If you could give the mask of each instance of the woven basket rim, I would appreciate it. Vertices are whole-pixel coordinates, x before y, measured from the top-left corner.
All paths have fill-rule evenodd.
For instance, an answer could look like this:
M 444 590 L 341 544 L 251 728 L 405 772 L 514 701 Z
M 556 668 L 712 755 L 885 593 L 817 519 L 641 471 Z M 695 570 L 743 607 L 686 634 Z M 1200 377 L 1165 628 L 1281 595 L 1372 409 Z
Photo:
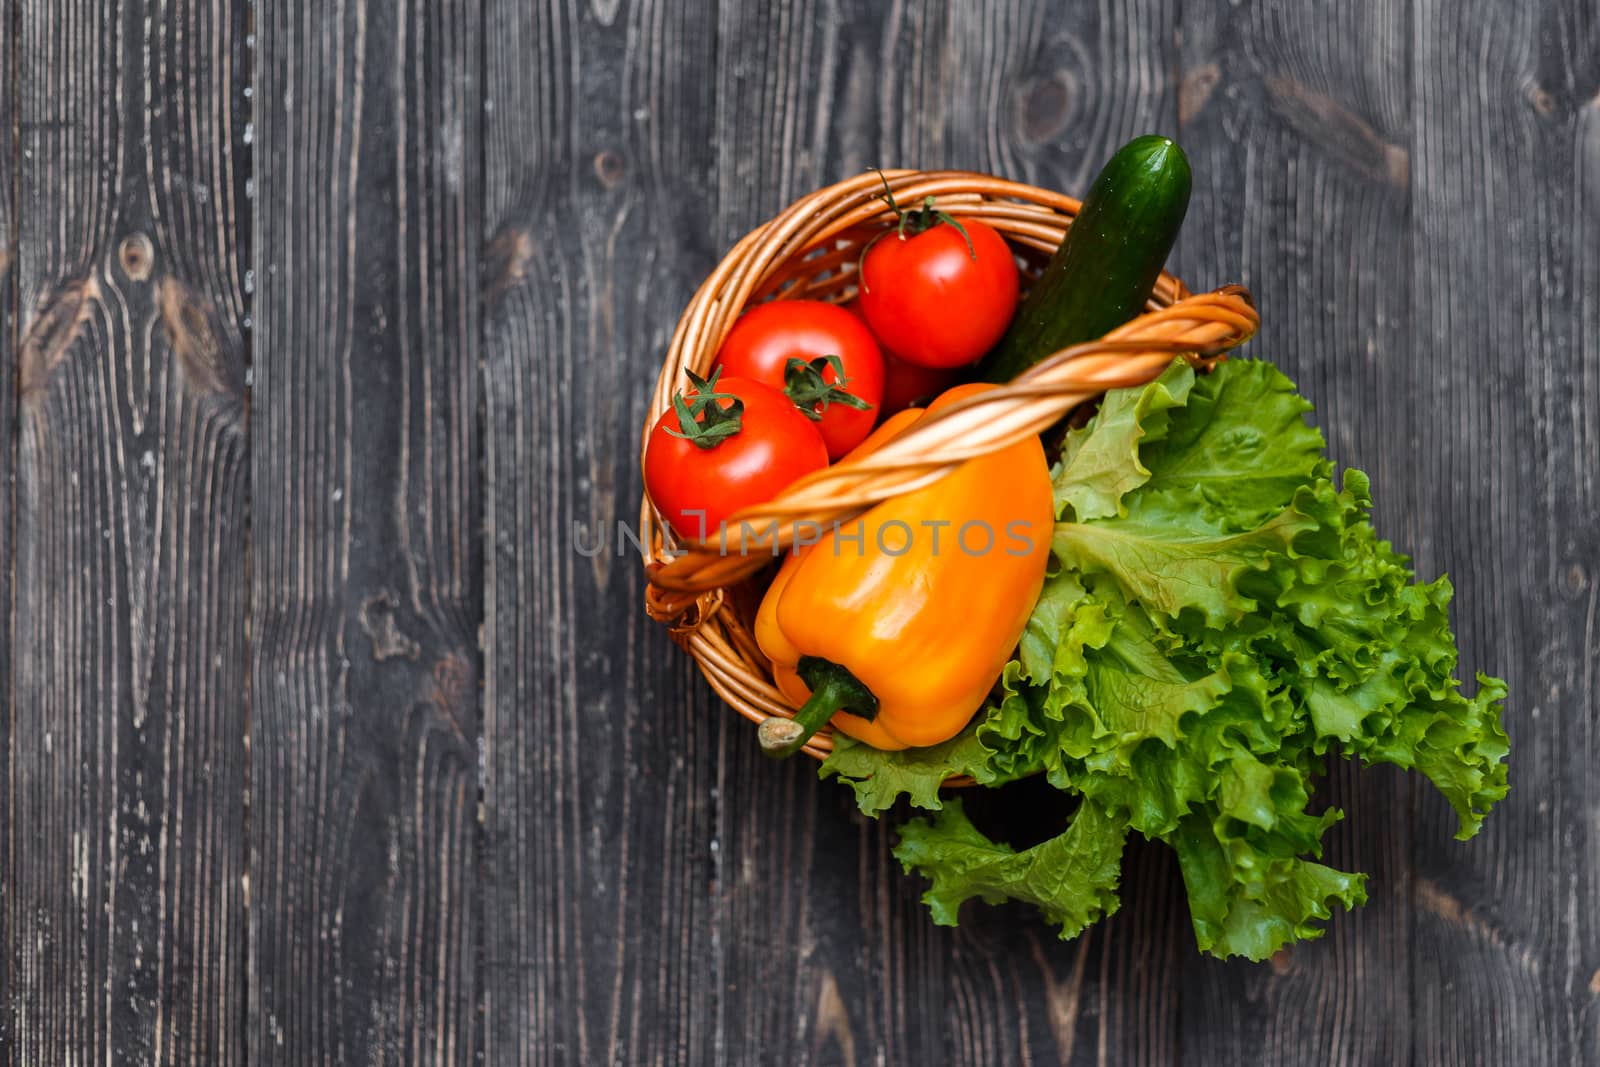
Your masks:
M 923 419 L 867 457 L 837 463 L 797 481 L 772 500 L 734 515 L 733 533 L 703 545 L 672 537 L 645 489 L 641 503 L 640 538 L 648 547 L 646 609 L 695 660 L 714 691 L 744 717 L 756 723 L 794 711 L 779 693 L 747 621 L 758 575 L 795 542 L 797 528 L 853 518 L 883 499 L 933 483 L 969 456 L 1001 448 L 1052 426 L 1077 405 L 1111 388 L 1140 384 L 1155 377 L 1179 354 L 1203 363 L 1248 340 L 1260 322 L 1247 291 L 1236 285 L 1194 295 L 1173 275 L 1163 271 L 1147 312 L 1097 340 L 1056 353 L 1006 385 L 974 395 Z M 650 430 L 686 381 L 685 369 L 706 373 L 733 322 L 749 303 L 795 295 L 841 301 L 853 295 L 854 245 L 893 218 L 881 195 L 886 184 L 901 203 L 936 195 L 941 208 L 960 218 L 981 218 L 999 230 L 1018 251 L 1042 260 L 1060 243 L 1081 203 L 1063 194 L 975 172 L 899 170 L 868 173 L 817 189 L 740 239 L 699 287 L 676 325 L 639 440 L 641 468 Z M 831 733 L 825 728 L 804 749 L 819 760 L 832 751 Z

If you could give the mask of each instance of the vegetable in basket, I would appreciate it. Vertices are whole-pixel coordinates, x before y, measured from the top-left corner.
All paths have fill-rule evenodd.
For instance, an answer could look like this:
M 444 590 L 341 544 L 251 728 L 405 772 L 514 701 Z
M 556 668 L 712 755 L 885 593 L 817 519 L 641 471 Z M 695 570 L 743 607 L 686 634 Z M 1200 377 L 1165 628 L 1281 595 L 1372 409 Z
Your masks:
M 794 719 L 769 718 L 759 730 L 763 751 L 781 757 L 794 753 L 830 719 L 838 730 L 883 750 L 938 744 L 961 731 L 984 702 L 1017 642 L 1044 581 L 1054 515 L 1048 466 L 1039 439 L 1029 438 L 1003 450 L 971 459 L 932 485 L 888 500 L 865 512 L 857 526 L 831 531 L 787 559 L 762 600 L 755 626 L 756 639 L 772 662 L 777 686 L 799 709 Z M 925 412 L 909 408 L 879 427 L 853 455 L 868 453 L 921 419 Z M 927 409 L 930 414 L 990 386 L 976 384 L 949 389 Z
M 1163 841 L 1177 852 L 1198 947 L 1212 955 L 1264 959 L 1288 942 L 1319 936 L 1333 906 L 1365 902 L 1365 876 L 1321 864 L 1322 836 L 1342 813 L 1312 805 L 1315 784 L 1333 755 L 1417 770 L 1433 781 L 1458 813 L 1461 838 L 1471 837 L 1507 788 L 1507 740 L 1499 721 L 1505 683 L 1480 674 L 1475 695 L 1460 692 L 1446 580 L 1419 586 L 1408 565 L 1370 526 L 1369 480 L 1359 471 L 1336 472 L 1292 382 L 1265 362 L 1227 361 L 1205 376 L 1178 360 L 1154 383 L 1107 393 L 1089 425 L 1068 434 L 1053 474 L 1058 523 L 1051 543 L 1052 569 L 995 695 L 969 727 L 935 747 L 891 751 L 839 737 L 821 772 L 852 785 L 862 811 L 875 815 L 902 797 L 936 815 L 905 822 L 894 854 L 931 883 L 924 896 L 936 923 L 953 926 L 965 899 L 1032 904 L 1067 939 L 1117 908 L 1122 851 L 1130 833 Z M 1187 162 L 1170 140 L 1143 137 L 1120 150 L 1098 178 L 1066 239 L 979 375 L 1004 382 L 1063 347 L 1100 337 L 1144 308 L 1185 212 L 1190 182 Z M 1022 850 L 988 837 L 939 786 L 957 775 L 992 788 L 1038 774 L 1077 805 L 1054 836 Z
M 784 394 L 760 382 L 736 377 L 721 378 L 720 369 L 704 380 L 690 373 L 691 387 L 673 396 L 673 406 L 658 419 L 648 437 L 644 461 L 644 477 L 647 490 L 666 520 L 681 538 L 714 541 L 727 518 L 742 508 L 771 499 L 797 478 L 827 465 L 827 450 L 814 424 L 801 414 Z
M 877 414 L 880 422 L 908 408 L 925 406 L 958 381 L 962 373 L 960 368 L 927 367 L 902 359 L 880 342 L 879 346 L 883 365 L 882 397 Z M 841 306 L 865 322 L 858 296 Z
M 1184 220 L 1191 191 L 1191 170 L 1181 147 L 1164 136 L 1139 136 L 1120 149 L 1099 173 L 1066 237 L 1032 288 L 998 346 L 981 363 L 978 376 L 985 381 L 1006 382 L 1049 355 L 1069 346 L 1099 338 L 1143 311 Z
M 748 310 L 738 319 L 720 348 L 715 364 L 727 375 L 757 380 L 783 391 L 816 426 L 827 447 L 830 460 L 839 458 L 860 443 L 876 423 L 884 386 L 884 362 L 876 340 L 857 316 L 837 305 L 817 300 L 777 300 L 762 303 Z
M 881 407 L 885 418 L 908 408 L 924 406 L 954 384 L 958 372 L 949 369 L 923 367 L 901 359 L 889 351 L 883 351 L 884 385 Z
M 1323 836 L 1342 813 L 1313 800 L 1333 756 L 1420 771 L 1456 810 L 1465 840 L 1507 790 L 1504 682 L 1481 674 L 1471 695 L 1458 682 L 1448 580 L 1419 585 L 1408 562 L 1372 529 L 1367 476 L 1335 469 L 1293 383 L 1267 363 L 1235 359 L 1204 374 L 1181 358 L 1147 381 L 1176 335 L 1199 348 L 1240 343 L 1256 323 L 1245 293 L 1222 289 L 1152 316 L 1122 335 L 1141 338 L 1136 387 L 1106 391 L 1089 422 L 1052 439 L 1052 469 L 1038 437 L 967 460 L 941 481 L 889 500 L 785 561 L 760 604 L 753 631 L 796 718 L 770 717 L 759 731 L 764 751 L 785 756 L 831 719 L 837 731 L 820 773 L 850 785 L 863 812 L 875 816 L 903 802 L 932 814 L 903 822 L 895 857 L 929 881 L 924 898 L 937 924 L 954 925 L 965 900 L 1029 903 L 1068 939 L 1117 909 L 1123 847 L 1132 834 L 1168 844 L 1178 856 L 1198 948 L 1213 955 L 1264 959 L 1291 941 L 1320 936 L 1333 908 L 1365 901 L 1365 876 L 1321 864 Z M 1114 156 L 1004 340 L 976 373 L 1003 382 L 1064 347 L 1101 337 L 1146 306 L 1188 201 L 1189 167 L 1170 140 L 1142 137 Z M 1020 846 L 972 819 L 943 786 L 955 777 L 994 790 L 1028 777 L 1064 801 L 1052 833 Z M 1022 522 L 1032 553 L 962 552 L 958 528 L 976 520 L 1003 538 Z M 851 454 L 870 452 L 923 417 L 915 410 L 892 416 Z M 1057 202 L 1051 195 L 1011 186 L 1020 214 Z M 1103 388 L 1106 348 L 1072 397 Z M 1077 374 L 1075 362 L 1047 372 L 1056 387 Z M 762 672 L 752 649 L 738 651 L 753 682 Z M 946 392 L 932 408 L 955 403 L 977 385 Z M 953 293 L 939 313 L 960 317 L 964 299 Z M 1042 396 L 1034 381 L 1014 395 Z
M 1054 566 L 995 697 L 969 729 L 937 749 L 889 752 L 839 739 L 822 772 L 850 783 L 863 810 L 876 815 L 902 794 L 937 815 L 905 823 L 895 855 L 932 882 L 924 898 L 938 923 L 952 925 L 963 899 L 1030 902 L 1068 938 L 1115 908 L 1123 842 L 1132 833 L 1163 841 L 1177 852 L 1198 947 L 1214 955 L 1264 959 L 1289 941 L 1319 936 L 1334 904 L 1352 907 L 1365 900 L 1364 876 L 1319 864 L 1323 835 L 1342 813 L 1312 806 L 1315 783 L 1335 755 L 1416 770 L 1429 778 L 1457 811 L 1462 839 L 1475 835 L 1488 809 L 1506 794 L 1507 740 L 1498 718 L 1505 683 L 1480 674 L 1476 694 L 1464 695 L 1454 676 L 1458 655 L 1448 621 L 1449 582 L 1417 584 L 1407 562 L 1372 530 L 1368 478 L 1354 469 L 1338 477 L 1291 381 L 1267 363 L 1237 359 L 1199 376 L 1181 360 L 1148 386 L 1109 392 L 1091 423 L 1069 434 L 1055 474 Z M 958 773 L 993 788 L 1036 773 L 1078 803 L 1058 836 L 1021 851 L 985 836 L 937 786 Z
M 885 183 L 885 199 L 898 218 L 897 226 L 873 239 L 861 258 L 859 302 L 862 314 L 879 342 L 905 361 L 927 367 L 954 368 L 979 359 L 1002 337 L 1016 312 L 1020 286 L 1019 273 L 1011 248 L 994 228 L 974 217 L 957 220 L 937 208 L 931 196 L 917 210 L 901 211 Z

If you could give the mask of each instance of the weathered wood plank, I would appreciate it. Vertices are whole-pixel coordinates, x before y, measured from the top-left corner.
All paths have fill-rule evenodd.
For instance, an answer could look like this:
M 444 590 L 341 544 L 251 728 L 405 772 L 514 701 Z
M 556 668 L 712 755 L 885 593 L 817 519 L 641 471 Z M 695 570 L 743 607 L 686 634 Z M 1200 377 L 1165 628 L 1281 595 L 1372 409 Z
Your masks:
M 1598 1059 L 1595 636 L 1600 593 L 1600 23 L 1583 0 L 1535 4 L 1186 5 L 1164 4 L 661 3 L 527 3 L 458 1 L 257 7 L 256 104 L 246 104 L 245 5 L 0 1 L 0 382 L 0 447 L 0 797 L 0 1063 L 287 1062 L 752 1062 L 784 1051 L 789 1062 L 1589 1062 Z M 1170 127 L 1178 107 L 1199 180 L 1178 267 L 1195 286 L 1244 279 L 1265 313 L 1256 351 L 1299 377 L 1339 458 L 1374 473 L 1381 525 L 1430 574 L 1455 574 L 1465 662 L 1511 675 L 1514 793 L 1476 842 L 1452 843 L 1453 819 L 1426 784 L 1341 770 L 1326 791 L 1350 816 L 1330 837 L 1332 863 L 1371 871 L 1373 904 L 1263 968 L 1195 960 L 1175 868 L 1164 848 L 1131 847 L 1120 915 L 1084 940 L 1062 946 L 1024 910 L 970 909 L 958 931 L 934 929 L 888 851 L 894 837 L 804 764 L 774 768 L 639 608 L 636 559 L 612 554 L 638 494 L 633 443 L 656 362 L 688 293 L 732 240 L 801 192 L 874 163 L 974 167 L 1076 191 L 1126 136 Z M 479 755 L 485 779 L 483 899 L 474 868 Z M 579 556 L 574 529 L 608 538 L 606 557 Z M 248 945 L 243 819 L 251 770 Z M 487 425 L 479 445 L 479 348 L 485 357 Z M 479 730 L 479 619 L 488 701 Z M 266 444 L 248 449 L 247 410 Z
M 12 717 L 12 662 L 13 626 L 11 604 L 13 503 L 12 478 L 15 462 L 15 387 L 0 386 L 0 797 L 10 798 L 10 740 Z M 14 172 L 9 171 L 0 186 L 0 382 L 15 383 L 18 325 L 16 320 L 17 244 Z M 12 835 L 7 825 L 0 828 L 0 947 L 0 1018 L 0 1048 L 11 1047 L 13 1031 L 10 991 L 14 988 L 16 958 L 10 902 L 15 875 L 12 863 Z M 13 160 L 18 113 L 15 57 L 16 0 L 0 0 L 0 25 L 7 28 L 0 36 L 0 160 Z
M 1576 62 L 1569 66 L 1563 95 L 1572 109 L 1571 277 L 1576 306 L 1571 318 L 1569 362 L 1557 369 L 1570 393 L 1564 406 L 1562 386 L 1551 384 L 1553 434 L 1569 435 L 1570 446 L 1551 469 L 1571 471 L 1570 486 L 1560 474 L 1551 478 L 1546 497 L 1559 503 L 1550 529 L 1563 538 L 1587 530 L 1586 562 L 1564 545 L 1577 564 L 1555 564 L 1561 619 L 1571 628 L 1558 669 L 1575 715 L 1561 742 L 1568 755 L 1563 777 L 1563 833 L 1572 832 L 1573 878 L 1565 888 L 1567 911 L 1574 921 L 1564 959 L 1564 983 L 1576 1045 L 1574 1058 L 1586 1063 L 1600 1063 L 1600 864 L 1592 814 L 1597 804 L 1595 770 L 1600 764 L 1600 547 L 1595 532 L 1600 513 L 1600 478 L 1595 469 L 1600 453 L 1600 63 L 1600 21 L 1590 16 L 1588 43 L 1569 31 L 1561 37 L 1568 57 L 1590 59 L 1579 75 Z M 1559 72 L 1565 64 L 1556 62 L 1549 69 Z
M 720 762 L 718 838 L 743 875 L 722 885 L 717 914 L 727 1057 L 732 1062 L 755 1062 L 767 1048 L 795 1048 L 798 1062 L 1171 1062 L 1176 1053 L 1175 870 L 1159 851 L 1135 848 L 1129 855 L 1122 914 L 1079 944 L 1062 944 L 1026 910 L 970 908 L 956 931 L 933 927 L 918 899 L 924 886 L 891 860 L 892 825 L 860 819 L 845 788 L 815 781 L 812 765 L 775 766 L 760 756 L 747 723 L 716 708 Z M 1173 126 L 1176 110 L 1171 4 L 1052 4 L 1019 0 L 983 4 L 856 3 L 724 4 L 719 11 L 715 236 L 720 250 L 804 192 L 871 166 L 969 167 L 1080 193 L 1105 157 L 1130 136 Z
M 251 1063 L 470 1063 L 476 1049 L 476 841 L 480 591 L 478 393 L 479 23 L 472 2 L 338 3 L 256 8 L 255 351 L 254 549 L 249 1051 Z
M 1595 918 L 1597 828 L 1595 591 L 1600 582 L 1600 473 L 1600 367 L 1593 334 L 1581 328 L 1596 321 L 1600 150 L 1600 26 L 1593 4 L 1575 0 L 1510 5 L 1422 0 L 1416 5 L 1411 354 L 1397 383 L 1423 412 L 1411 422 L 1418 561 L 1424 572 L 1450 571 L 1458 589 L 1457 627 L 1465 663 L 1503 669 L 1510 684 L 1511 794 L 1470 845 L 1450 841 L 1455 819 L 1439 799 L 1422 790 L 1415 809 L 1414 957 L 1414 1055 L 1419 1062 L 1595 1063 L 1595 970 L 1600 954 Z
M 1182 14 L 1182 140 L 1196 173 L 1193 205 L 1177 255 L 1178 271 L 1196 288 L 1240 280 L 1251 288 L 1262 315 L 1262 329 L 1248 351 L 1281 367 L 1313 402 L 1335 459 L 1372 474 L 1377 502 L 1376 525 L 1403 549 L 1416 543 L 1419 524 L 1431 521 L 1411 507 L 1418 485 L 1405 434 L 1418 415 L 1409 362 L 1410 257 L 1408 232 L 1410 116 L 1409 3 L 1393 0 L 1337 5 L 1185 5 Z M 1201 959 L 1185 930 L 1181 1047 L 1194 1062 L 1389 1063 L 1404 1061 L 1410 1044 L 1409 875 L 1408 820 L 1412 783 L 1393 771 L 1364 771 L 1337 760 L 1320 799 L 1345 811 L 1345 820 L 1327 833 L 1325 860 L 1338 868 L 1368 872 L 1369 904 L 1352 914 L 1336 912 L 1322 940 L 1291 946 L 1266 966 Z
M 642 611 L 639 558 L 618 543 L 617 522 L 637 523 L 636 442 L 646 400 L 676 316 L 714 262 L 710 241 L 710 73 L 717 63 L 709 5 L 642 2 L 534 3 L 493 0 L 486 5 L 486 306 L 488 601 L 486 615 L 486 1061 L 501 1064 L 723 1062 L 715 939 L 739 934 L 710 927 L 711 895 L 740 869 L 722 861 L 712 819 L 718 796 L 715 712 L 685 660 Z M 574 541 L 581 527 L 583 544 L 606 548 L 586 559 Z
M 199 1062 L 228 1065 L 241 1061 L 244 1002 L 244 732 L 246 728 L 247 474 L 243 265 L 249 225 L 242 207 L 243 9 L 220 1 L 23 3 L 14 6 L 17 143 L 15 239 L 21 334 L 16 382 L 20 391 L 15 499 L 14 694 L 5 815 L 11 847 L 6 934 L 15 969 L 5 1006 L 14 1016 L 0 1055 L 13 1064 Z

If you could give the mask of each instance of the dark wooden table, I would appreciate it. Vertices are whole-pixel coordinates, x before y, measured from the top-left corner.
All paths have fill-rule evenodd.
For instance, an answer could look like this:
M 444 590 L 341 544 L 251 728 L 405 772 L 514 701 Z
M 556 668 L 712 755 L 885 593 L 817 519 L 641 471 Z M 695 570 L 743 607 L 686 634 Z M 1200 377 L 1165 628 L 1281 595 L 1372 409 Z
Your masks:
M 1600 13 L 1592 0 L 991 2 L 546 0 L 0 0 L 0 382 L 0 1017 L 3 1064 L 543 1064 L 1600 1063 L 1600 478 Z M 1196 955 L 1170 855 L 1133 845 L 1120 915 L 1077 943 L 1060 943 L 1027 913 L 972 907 L 959 930 L 935 929 L 889 854 L 892 836 L 804 762 L 774 767 L 642 609 L 637 560 L 575 553 L 572 535 L 637 513 L 637 430 L 669 330 L 698 281 L 737 237 L 804 191 L 875 164 L 980 169 L 1075 192 L 1128 136 L 1175 131 L 1195 162 L 1196 194 L 1175 267 L 1196 288 L 1239 280 L 1255 291 L 1265 324 L 1252 349 L 1298 377 L 1338 458 L 1374 474 L 1380 526 L 1430 575 L 1452 573 L 1464 662 L 1508 677 L 1513 790 L 1476 841 L 1458 844 L 1443 800 L 1400 774 L 1340 770 L 1326 791 L 1350 816 L 1332 835 L 1332 862 L 1372 872 L 1372 904 L 1266 965 L 1222 964 Z

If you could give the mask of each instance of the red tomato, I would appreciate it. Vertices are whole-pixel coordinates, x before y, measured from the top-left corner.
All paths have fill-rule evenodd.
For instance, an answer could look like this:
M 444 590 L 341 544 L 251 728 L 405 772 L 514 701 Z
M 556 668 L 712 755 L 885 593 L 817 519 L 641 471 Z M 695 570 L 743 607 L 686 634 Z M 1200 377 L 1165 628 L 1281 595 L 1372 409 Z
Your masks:
M 687 388 L 678 397 L 694 418 L 687 437 L 677 403 L 657 420 L 648 438 L 644 461 L 644 483 L 656 508 L 681 537 L 715 542 L 726 519 L 737 510 L 769 500 L 800 476 L 827 466 L 827 450 L 814 424 L 801 414 L 784 394 L 756 380 L 711 375 L 709 400 L 698 387 Z M 736 402 L 743 408 L 733 415 Z
M 960 375 L 953 369 L 924 367 L 903 360 L 886 347 L 880 344 L 884 369 L 884 384 L 878 424 L 907 407 L 926 407 L 927 403 L 953 385 Z M 864 321 L 858 298 L 841 305 Z
M 776 300 L 748 309 L 735 324 L 720 349 L 716 363 L 729 375 L 753 379 L 787 392 L 809 419 L 813 419 L 827 447 L 829 458 L 839 458 L 866 437 L 876 421 L 883 388 L 883 363 L 877 342 L 858 318 L 835 304 L 807 300 Z M 806 366 L 792 378 L 790 361 L 798 359 Z M 837 366 L 812 363 L 829 356 L 837 358 Z
M 905 361 L 885 349 L 884 355 L 885 380 L 882 403 L 882 417 L 886 418 L 910 407 L 926 407 L 929 402 L 954 384 L 959 376 L 953 369 L 925 367 Z
M 953 368 L 979 359 L 1001 339 L 1017 308 L 1020 275 L 1010 248 L 996 230 L 977 219 L 959 220 L 967 235 L 950 222 L 939 222 L 913 236 L 889 232 L 874 242 L 863 259 L 860 303 L 865 319 L 882 345 L 906 361 L 927 367 Z

